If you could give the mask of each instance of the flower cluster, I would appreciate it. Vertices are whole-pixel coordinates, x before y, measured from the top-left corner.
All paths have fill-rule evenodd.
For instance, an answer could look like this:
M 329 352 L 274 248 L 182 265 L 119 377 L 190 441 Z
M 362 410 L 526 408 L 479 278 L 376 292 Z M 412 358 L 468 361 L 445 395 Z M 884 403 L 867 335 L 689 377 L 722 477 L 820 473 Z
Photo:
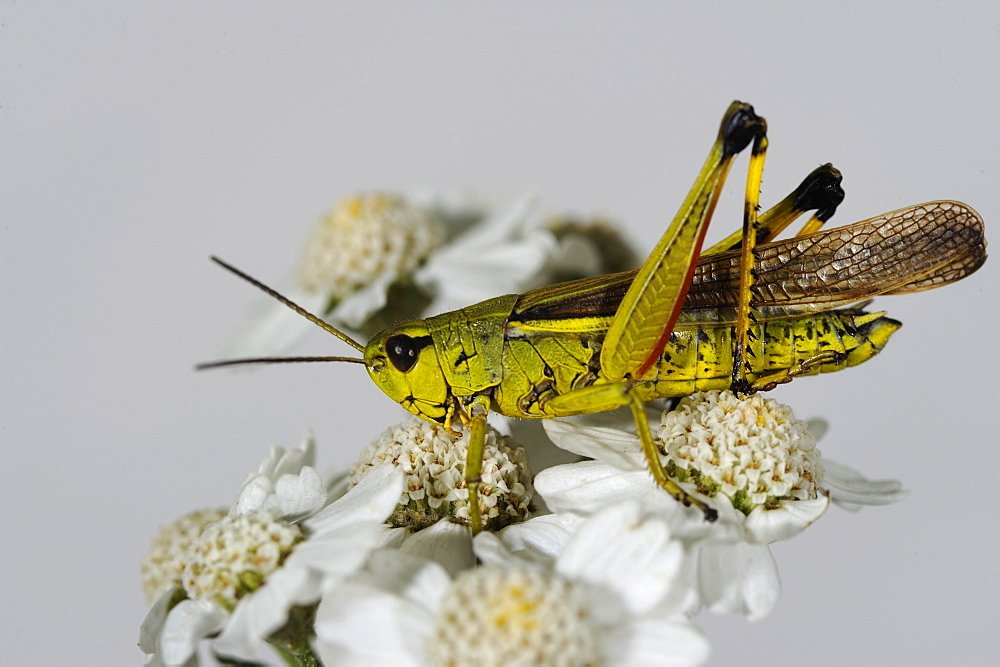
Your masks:
M 528 193 L 502 205 L 465 193 L 448 195 L 425 193 L 405 195 L 374 192 L 356 194 L 340 202 L 319 219 L 306 239 L 294 279 L 280 290 L 288 298 L 338 327 L 368 336 L 391 323 L 460 308 L 501 294 L 518 293 L 552 282 L 636 268 L 639 260 L 613 223 L 603 218 L 587 219 L 541 215 L 536 197 Z M 236 336 L 222 353 L 227 357 L 267 356 L 288 350 L 312 329 L 312 323 L 273 300 L 249 327 Z
M 395 511 L 389 519 L 390 525 L 420 530 L 449 517 L 467 523 L 469 516 L 469 505 L 464 483 L 464 472 L 468 451 L 468 437 L 456 439 L 439 424 L 414 420 L 405 426 L 390 428 L 362 452 L 357 463 L 350 468 L 349 480 L 356 484 L 373 467 L 388 461 L 403 470 L 405 475 L 405 490 Z M 533 493 L 524 450 L 512 444 L 510 439 L 490 429 L 485 436 L 484 463 L 479 491 L 479 511 L 488 529 L 497 530 L 513 522 L 528 518 Z
M 869 481 L 855 471 L 822 458 L 816 444 L 824 424 L 798 421 L 788 407 L 758 396 L 740 397 L 728 392 L 703 392 L 650 419 L 661 468 L 687 493 L 715 509 L 719 519 L 709 524 L 700 510 L 681 505 L 655 483 L 630 416 L 629 423 L 544 420 L 545 444 L 486 429 L 477 497 L 470 498 L 468 470 L 471 431 L 457 419 L 448 427 L 411 418 L 376 437 L 346 473 L 325 480 L 315 468 L 316 445 L 311 435 L 296 449 L 274 447 L 239 490 L 230 508 L 194 511 L 159 531 L 142 565 L 142 585 L 151 605 L 140 632 L 140 647 L 150 665 L 192 665 L 207 653 L 228 664 L 293 664 L 493 665 L 700 664 L 707 659 L 710 644 L 695 622 L 702 611 L 762 619 L 775 608 L 781 587 L 769 544 L 795 536 L 817 520 L 833 501 L 849 507 L 893 503 L 905 495 L 897 481 Z M 606 225 L 561 221 L 536 225 L 528 197 L 492 215 L 463 202 L 375 194 L 352 197 L 321 221 L 309 244 L 293 295 L 342 325 L 362 330 L 400 310 L 392 301 L 398 290 L 417 290 L 435 310 L 450 306 L 450 268 L 478 277 L 462 285 L 465 300 L 525 288 L 535 281 L 613 270 L 630 255 Z M 242 340 L 243 353 L 266 354 L 290 342 L 272 317 Z M 484 529 L 474 536 L 469 528 L 471 512 L 478 512 Z M 500 286 L 483 277 L 492 265 L 503 275 Z
M 728 392 L 709 392 L 685 398 L 675 410 L 664 412 L 656 436 L 663 463 L 688 492 L 707 498 L 721 517 L 714 524 L 672 499 L 651 480 L 638 438 L 626 430 L 553 420 L 544 425 L 553 442 L 587 460 L 551 466 L 531 476 L 523 447 L 490 428 L 484 455 L 482 496 L 477 500 L 487 528 L 474 537 L 468 529 L 469 498 L 464 475 L 468 437 L 411 418 L 377 437 L 353 466 L 340 497 L 316 472 L 312 437 L 290 452 L 276 447 L 244 484 L 228 514 L 212 509 L 188 515 L 160 531 L 143 566 L 145 590 L 159 593 L 142 628 L 140 644 L 152 664 L 186 664 L 202 641 L 227 659 L 282 659 L 289 664 L 594 664 L 603 663 L 698 664 L 707 659 L 709 644 L 692 620 L 700 610 L 762 618 L 774 608 L 781 590 L 769 543 L 794 536 L 816 520 L 838 496 L 852 505 L 893 503 L 904 495 L 896 482 L 870 482 L 846 467 L 822 461 L 813 434 L 782 405 L 759 397 L 739 398 Z M 538 509 L 536 490 L 548 510 Z

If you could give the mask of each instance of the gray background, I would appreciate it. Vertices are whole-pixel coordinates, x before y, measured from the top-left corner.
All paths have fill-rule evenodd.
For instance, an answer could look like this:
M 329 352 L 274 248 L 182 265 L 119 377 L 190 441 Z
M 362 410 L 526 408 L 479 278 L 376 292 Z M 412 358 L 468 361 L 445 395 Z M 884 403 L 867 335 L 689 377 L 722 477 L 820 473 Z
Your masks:
M 1000 217 L 997 170 L 1000 43 L 1000 13 L 993 2 L 823 3 L 694 3 L 682 5 L 520 4 L 510 8 L 448 4 L 313 5 L 281 3 L 21 3 L 0 1 L 0 228 L 4 369 L 2 408 L 3 593 L 0 597 L 0 663 L 136 664 L 136 631 L 145 611 L 138 585 L 138 562 L 157 526 L 195 507 L 228 503 L 270 444 L 295 445 L 310 427 L 320 442 L 321 467 L 339 467 L 401 413 L 354 367 L 282 367 L 255 372 L 194 374 L 192 363 L 211 358 L 260 303 L 254 291 L 208 263 L 216 252 L 272 283 L 286 277 L 307 228 L 329 204 L 358 189 L 463 186 L 509 195 L 536 187 L 550 208 L 614 214 L 643 251 L 652 247 L 701 166 L 724 108 L 733 99 L 747 99 L 769 120 L 771 143 L 761 203 L 773 204 L 820 162 L 831 161 L 844 172 L 848 197 L 835 221 L 841 224 L 936 197 L 966 200 L 992 222 Z M 824 416 L 832 423 L 822 450 L 874 477 L 901 478 L 913 494 L 903 504 L 851 514 L 835 509 L 795 541 L 774 546 L 786 590 L 775 613 L 761 623 L 703 616 L 716 664 L 987 663 L 998 661 L 995 490 L 997 259 L 969 280 L 936 292 L 877 300 L 906 325 L 878 360 L 847 373 L 799 381 L 775 394 L 804 417 Z M 740 223 L 741 174 L 727 188 L 710 241 Z M 347 348 L 319 332 L 299 349 L 307 353 L 343 354 Z

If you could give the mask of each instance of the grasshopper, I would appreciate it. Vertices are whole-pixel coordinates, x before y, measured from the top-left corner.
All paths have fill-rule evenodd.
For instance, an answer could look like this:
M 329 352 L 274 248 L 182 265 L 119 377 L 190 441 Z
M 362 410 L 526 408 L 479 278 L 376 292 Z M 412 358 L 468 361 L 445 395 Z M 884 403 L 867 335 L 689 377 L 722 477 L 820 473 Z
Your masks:
M 471 431 L 465 473 L 473 533 L 482 529 L 478 498 L 487 415 L 491 411 L 518 418 L 548 418 L 594 413 L 627 406 L 632 413 L 648 466 L 656 483 L 683 504 L 699 507 L 708 521 L 716 520 L 716 511 L 671 480 L 662 464 L 643 407 L 646 400 L 687 395 L 700 390 L 731 388 L 741 394 L 771 389 L 797 376 L 836 371 L 862 363 L 878 353 L 901 324 L 858 303 L 876 295 L 915 292 L 955 281 L 977 270 L 986 259 L 982 219 L 972 208 L 957 202 L 943 201 L 909 207 L 837 229 L 819 231 L 843 198 L 839 172 L 828 164 L 814 171 L 784 200 L 762 215 L 756 214 L 767 142 L 766 123 L 749 104 L 734 102 L 725 114 L 710 153 L 686 199 L 654 250 L 638 270 L 566 282 L 518 294 L 500 296 L 450 313 L 391 325 L 362 344 L 253 278 L 213 256 L 214 261 L 273 296 L 362 353 L 362 357 L 300 357 L 241 359 L 202 364 L 199 369 L 245 363 L 304 361 L 341 361 L 364 364 L 374 383 L 409 412 L 456 433 L 459 424 Z M 705 231 L 734 158 L 751 145 L 742 231 L 701 253 Z M 813 208 L 817 211 L 793 239 L 771 242 L 795 218 Z

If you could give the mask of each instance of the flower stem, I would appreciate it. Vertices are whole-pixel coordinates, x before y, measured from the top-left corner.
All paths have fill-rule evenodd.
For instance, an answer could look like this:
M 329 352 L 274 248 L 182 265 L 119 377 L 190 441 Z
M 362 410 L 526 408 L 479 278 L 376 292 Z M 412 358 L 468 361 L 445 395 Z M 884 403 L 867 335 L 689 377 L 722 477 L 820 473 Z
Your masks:
M 284 626 L 268 638 L 268 643 L 274 647 L 289 667 L 322 667 L 322 662 L 312 651 L 311 640 L 314 635 L 315 616 L 317 605 L 312 605 L 307 607 L 299 606 L 293 607 L 289 613 L 288 620 Z

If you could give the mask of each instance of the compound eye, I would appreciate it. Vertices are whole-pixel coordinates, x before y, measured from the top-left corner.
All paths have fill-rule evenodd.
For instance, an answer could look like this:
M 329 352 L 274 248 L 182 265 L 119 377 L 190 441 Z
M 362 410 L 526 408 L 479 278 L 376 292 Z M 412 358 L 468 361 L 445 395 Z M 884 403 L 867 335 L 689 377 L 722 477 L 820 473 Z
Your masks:
M 386 350 L 389 361 L 399 372 L 405 373 L 413 367 L 418 359 L 420 350 L 430 343 L 430 337 L 413 338 L 404 334 L 398 334 L 387 338 L 386 343 Z

